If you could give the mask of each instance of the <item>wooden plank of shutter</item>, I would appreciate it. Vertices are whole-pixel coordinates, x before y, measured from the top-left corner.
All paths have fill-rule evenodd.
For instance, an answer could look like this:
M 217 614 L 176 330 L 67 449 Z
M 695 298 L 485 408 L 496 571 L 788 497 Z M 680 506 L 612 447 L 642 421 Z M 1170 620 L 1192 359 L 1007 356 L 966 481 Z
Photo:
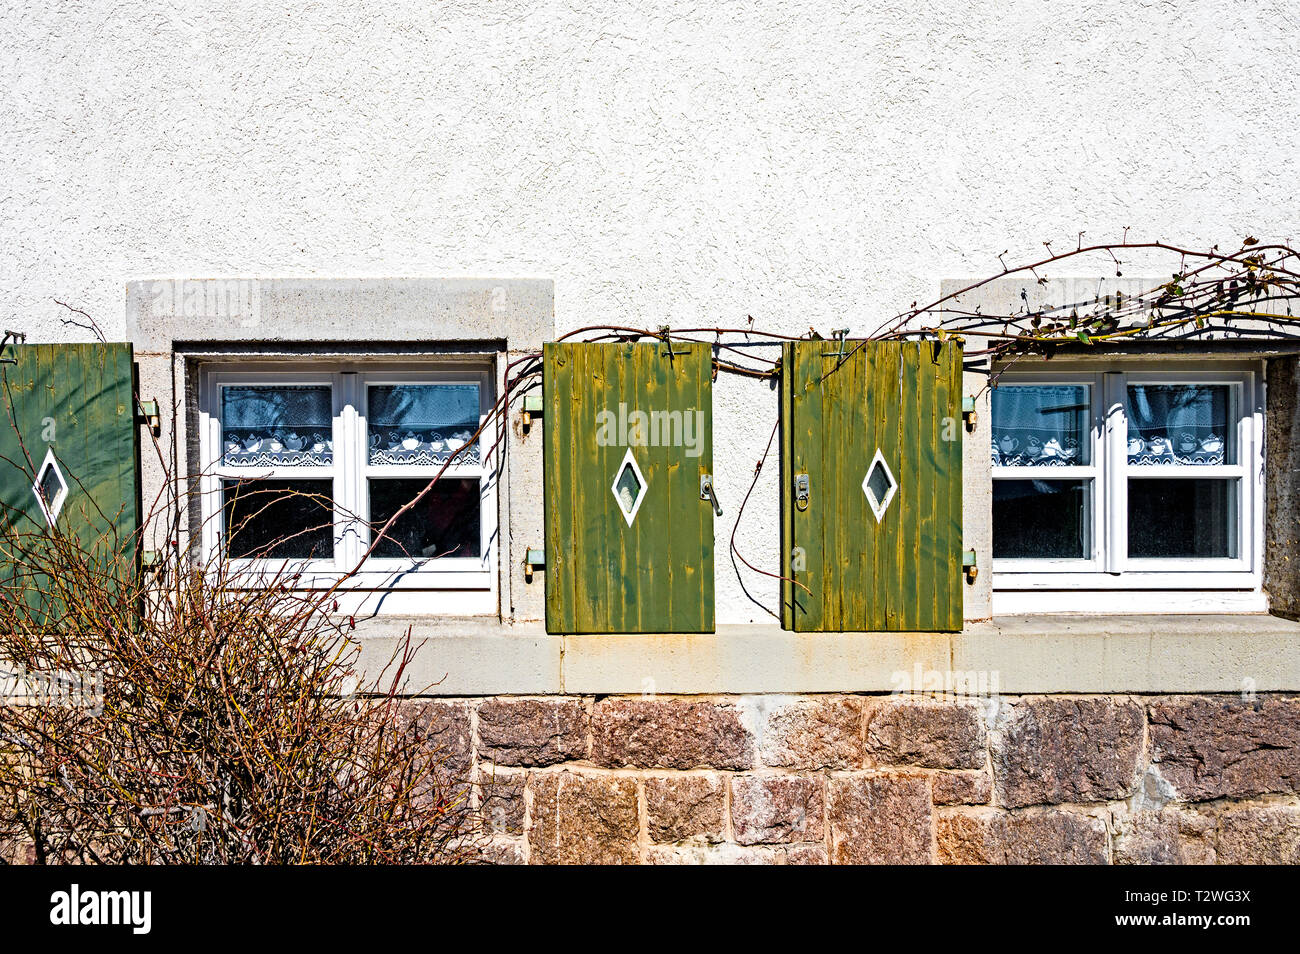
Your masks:
M 712 473 L 711 424 L 711 351 L 706 344 L 673 342 L 671 360 L 664 344 L 560 343 L 544 345 L 544 467 L 547 628 L 556 633 L 607 633 L 712 632 L 714 628 L 713 512 L 699 494 L 701 474 Z M 704 414 L 699 456 L 691 456 L 684 446 L 631 446 L 643 479 L 643 498 L 629 527 L 611 489 L 629 448 L 621 439 L 598 441 L 598 414 L 609 411 L 617 420 L 621 403 L 629 415 L 633 410 Z
M 138 572 L 138 533 L 140 514 L 138 443 L 136 423 L 133 350 L 129 343 L 102 344 L 35 344 L 7 347 L 2 354 L 15 362 L 0 364 L 0 516 L 7 546 L 0 550 L 0 579 L 29 592 L 39 581 L 20 571 L 24 549 L 40 545 L 49 530 L 32 486 L 48 452 L 52 451 L 69 490 L 54 526 L 77 544 L 97 569 L 122 582 Z
M 961 629 L 961 347 L 950 342 L 850 342 L 800 341 L 784 345 L 782 383 L 783 575 L 804 585 L 806 590 L 787 581 L 782 583 L 782 620 L 784 627 L 800 631 L 948 631 Z M 879 522 L 862 486 L 878 448 L 897 486 Z M 795 505 L 795 481 L 801 473 L 808 476 L 811 497 L 806 511 Z

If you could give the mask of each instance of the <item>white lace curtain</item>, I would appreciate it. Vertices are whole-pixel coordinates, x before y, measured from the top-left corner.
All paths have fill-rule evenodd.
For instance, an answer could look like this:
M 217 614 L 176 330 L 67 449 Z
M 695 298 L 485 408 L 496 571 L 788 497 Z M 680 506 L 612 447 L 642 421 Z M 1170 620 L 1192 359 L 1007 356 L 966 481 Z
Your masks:
M 327 386 L 249 386 L 223 388 L 222 397 L 223 453 L 226 464 L 245 465 L 328 464 L 332 462 L 333 440 L 331 389 Z
M 370 463 L 375 464 L 400 464 L 443 463 L 452 455 L 459 457 L 461 464 L 478 461 L 478 445 L 466 446 L 480 422 L 480 397 L 478 384 L 440 384 L 436 385 L 375 385 L 368 389 L 368 421 L 370 433 Z
M 1062 466 L 1088 463 L 1090 440 L 1090 389 L 1086 386 L 1061 385 L 1000 386 L 992 391 L 992 420 L 993 462 L 1005 466 Z
M 1223 385 L 1131 385 L 1128 389 L 1128 462 L 1136 464 L 1159 463 L 1212 464 L 1224 463 L 1229 453 L 1228 410 L 1229 398 L 1228 387 Z

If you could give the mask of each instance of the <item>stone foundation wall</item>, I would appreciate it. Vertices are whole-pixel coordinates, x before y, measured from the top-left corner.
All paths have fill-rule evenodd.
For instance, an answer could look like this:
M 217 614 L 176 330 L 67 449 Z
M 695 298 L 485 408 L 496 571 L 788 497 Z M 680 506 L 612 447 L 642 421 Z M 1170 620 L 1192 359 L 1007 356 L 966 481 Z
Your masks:
M 1191 863 L 1300 862 L 1300 696 L 1031 696 L 970 700 L 871 695 L 760 696 L 712 697 L 509 697 L 411 701 L 436 743 L 456 767 L 470 772 L 493 836 L 486 860 L 502 863 Z

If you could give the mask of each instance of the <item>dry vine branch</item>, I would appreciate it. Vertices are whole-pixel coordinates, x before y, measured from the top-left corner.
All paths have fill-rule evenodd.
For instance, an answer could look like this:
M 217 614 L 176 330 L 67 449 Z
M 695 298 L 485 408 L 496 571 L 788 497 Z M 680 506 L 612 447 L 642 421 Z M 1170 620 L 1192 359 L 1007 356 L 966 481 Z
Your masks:
M 1269 341 L 1300 339 L 1300 323 L 1293 317 L 1291 304 L 1300 294 L 1300 253 L 1286 244 L 1262 244 L 1248 237 L 1238 251 L 1224 252 L 1215 247 L 1206 252 L 1162 242 L 1095 244 L 1053 254 L 1023 265 L 1011 267 L 922 306 L 913 305 L 876 330 L 874 337 L 889 338 L 964 336 L 982 341 L 984 347 L 967 353 L 999 358 L 1034 353 L 1049 356 L 1061 347 L 1125 341 L 1200 338 Z M 1066 262 L 1079 269 L 1104 254 L 1120 279 L 1125 261 L 1120 254 L 1173 263 L 1170 279 L 1128 295 L 1121 290 L 1079 301 L 1033 306 L 1025 289 L 1016 307 L 995 313 L 963 307 L 961 298 L 999 279 L 1028 274 L 1027 286 L 1051 286 L 1042 270 Z

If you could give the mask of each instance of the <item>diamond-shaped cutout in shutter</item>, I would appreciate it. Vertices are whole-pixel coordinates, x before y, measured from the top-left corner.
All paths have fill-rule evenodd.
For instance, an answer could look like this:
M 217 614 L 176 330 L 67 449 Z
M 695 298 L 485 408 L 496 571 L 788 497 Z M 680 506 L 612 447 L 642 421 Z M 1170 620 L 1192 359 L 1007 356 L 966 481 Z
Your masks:
M 878 447 L 863 483 L 863 489 L 878 524 L 879 523 L 897 491 L 897 483 Z
M 630 527 L 645 496 L 645 480 L 629 448 L 623 459 L 611 489 L 627 524 Z
M 68 486 L 51 448 L 47 450 L 47 454 L 32 486 L 39 507 L 48 525 L 53 527 L 60 511 L 68 495 Z

